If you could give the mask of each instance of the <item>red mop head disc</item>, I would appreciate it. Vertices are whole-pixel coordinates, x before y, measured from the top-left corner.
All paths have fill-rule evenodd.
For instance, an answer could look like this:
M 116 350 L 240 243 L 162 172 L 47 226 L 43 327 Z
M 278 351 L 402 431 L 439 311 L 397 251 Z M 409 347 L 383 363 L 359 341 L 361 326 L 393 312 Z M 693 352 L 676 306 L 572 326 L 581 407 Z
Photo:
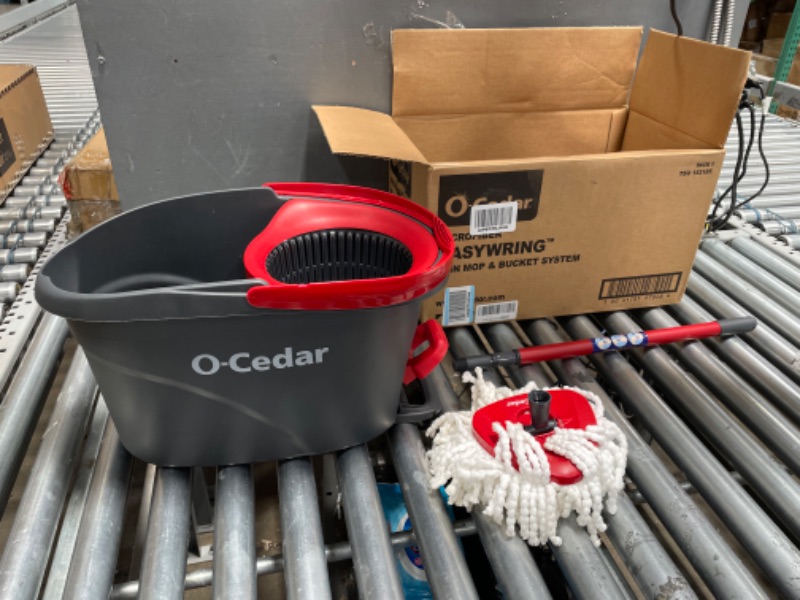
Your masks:
M 492 403 L 478 410 L 473 414 L 472 423 L 473 433 L 476 439 L 487 452 L 494 455 L 494 449 L 498 441 L 498 436 L 493 430 L 494 422 L 503 425 L 507 422 L 512 422 L 527 426 L 531 425 L 531 416 L 527 394 L 521 394 Z M 560 389 L 551 389 L 550 417 L 557 422 L 557 427 L 564 429 L 584 429 L 589 426 L 597 424 L 595 414 L 588 400 L 582 395 L 572 390 Z M 551 473 L 551 481 L 561 485 L 569 485 L 579 482 L 582 478 L 582 472 L 568 459 L 545 449 Z M 534 436 L 541 445 L 554 432 L 548 432 Z M 516 456 L 512 464 L 517 467 Z

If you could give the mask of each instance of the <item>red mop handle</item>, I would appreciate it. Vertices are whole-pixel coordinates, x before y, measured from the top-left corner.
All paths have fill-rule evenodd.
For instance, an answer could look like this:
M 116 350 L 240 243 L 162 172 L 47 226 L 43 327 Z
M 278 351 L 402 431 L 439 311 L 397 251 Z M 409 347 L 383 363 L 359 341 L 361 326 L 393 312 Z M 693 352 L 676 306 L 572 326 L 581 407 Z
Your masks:
M 590 339 L 531 347 L 495 354 L 459 358 L 454 361 L 454 368 L 460 371 L 471 370 L 479 366 L 488 368 L 509 365 L 522 365 L 546 361 L 570 358 L 596 353 L 640 347 L 660 345 L 723 335 L 731 335 L 748 332 L 755 328 L 757 321 L 752 316 L 735 318 L 682 326 L 606 336 Z

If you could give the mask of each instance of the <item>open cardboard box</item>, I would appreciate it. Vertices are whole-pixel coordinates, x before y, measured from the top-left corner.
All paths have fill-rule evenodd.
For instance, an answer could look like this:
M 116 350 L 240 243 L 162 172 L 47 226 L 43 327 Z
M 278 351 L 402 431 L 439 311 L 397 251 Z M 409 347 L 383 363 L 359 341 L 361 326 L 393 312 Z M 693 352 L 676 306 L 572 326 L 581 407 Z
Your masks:
M 478 30 L 398 30 L 393 33 L 394 78 L 392 115 L 350 107 L 314 106 L 333 153 L 391 158 L 390 188 L 438 213 L 452 229 L 457 243 L 457 253 L 447 290 L 423 304 L 423 318 L 439 317 L 448 325 L 650 306 L 680 301 L 724 157 L 723 148 L 747 74 L 750 53 L 651 30 L 637 68 L 642 28 L 549 28 Z

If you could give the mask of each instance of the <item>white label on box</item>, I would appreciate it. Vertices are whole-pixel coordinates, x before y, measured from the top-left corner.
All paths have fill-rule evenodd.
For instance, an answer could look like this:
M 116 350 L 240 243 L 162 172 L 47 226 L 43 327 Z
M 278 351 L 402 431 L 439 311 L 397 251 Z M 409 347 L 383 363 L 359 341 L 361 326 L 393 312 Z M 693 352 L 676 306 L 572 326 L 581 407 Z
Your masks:
M 518 300 L 478 305 L 475 308 L 475 322 L 476 324 L 516 319 L 518 310 Z
M 463 287 L 446 288 L 444 297 L 443 320 L 443 326 L 467 325 L 471 323 L 473 319 L 474 299 L 474 286 L 461 286 Z
M 516 230 L 518 207 L 518 203 L 514 201 L 483 205 L 476 205 L 471 208 L 470 217 L 470 235 L 477 235 L 497 233 L 512 232 Z

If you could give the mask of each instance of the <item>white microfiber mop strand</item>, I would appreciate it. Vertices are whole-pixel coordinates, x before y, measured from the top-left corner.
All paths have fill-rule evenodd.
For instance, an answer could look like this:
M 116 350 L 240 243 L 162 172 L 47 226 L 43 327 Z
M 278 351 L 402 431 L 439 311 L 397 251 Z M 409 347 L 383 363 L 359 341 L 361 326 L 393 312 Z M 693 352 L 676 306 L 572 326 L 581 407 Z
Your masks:
M 472 411 L 446 413 L 433 422 L 426 434 L 434 439 L 428 455 L 433 489 L 444 485 L 451 503 L 471 510 L 477 503 L 484 506 L 483 512 L 505 527 L 507 535 L 513 535 L 518 524 L 520 536 L 531 545 L 540 545 L 549 541 L 559 546 L 561 540 L 556 533 L 558 520 L 576 512 L 578 524 L 586 528 L 594 544 L 599 545 L 598 533 L 607 529 L 601 511 L 616 512 L 616 496 L 622 490 L 627 454 L 627 439 L 615 424 L 604 417 L 601 400 L 591 392 L 569 387 L 588 399 L 598 423 L 585 429 L 555 429 L 542 445 L 518 423 L 493 424 L 499 438 L 492 457 L 474 437 L 472 427 L 473 412 L 491 403 L 536 389 L 532 382 L 519 390 L 495 386 L 483 378 L 480 367 L 474 375 L 465 372 L 462 380 L 472 384 Z M 581 481 L 570 485 L 560 485 L 550 481 L 550 472 L 545 450 L 568 458 L 583 474 Z M 512 465 L 512 456 L 517 456 L 519 471 Z

